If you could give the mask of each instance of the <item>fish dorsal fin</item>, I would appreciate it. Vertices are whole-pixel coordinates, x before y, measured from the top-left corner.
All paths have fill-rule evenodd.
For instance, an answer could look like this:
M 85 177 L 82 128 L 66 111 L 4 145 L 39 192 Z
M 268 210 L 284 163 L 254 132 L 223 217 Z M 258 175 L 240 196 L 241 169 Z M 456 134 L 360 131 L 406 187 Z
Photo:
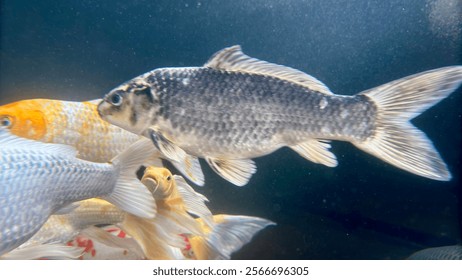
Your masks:
M 204 66 L 207 67 L 220 70 L 236 71 L 271 76 L 294 83 L 312 90 L 326 94 L 333 94 L 326 85 L 317 79 L 301 71 L 289 67 L 267 62 L 265 61 L 250 57 L 243 53 L 239 45 L 235 45 L 224 49 L 214 54 Z

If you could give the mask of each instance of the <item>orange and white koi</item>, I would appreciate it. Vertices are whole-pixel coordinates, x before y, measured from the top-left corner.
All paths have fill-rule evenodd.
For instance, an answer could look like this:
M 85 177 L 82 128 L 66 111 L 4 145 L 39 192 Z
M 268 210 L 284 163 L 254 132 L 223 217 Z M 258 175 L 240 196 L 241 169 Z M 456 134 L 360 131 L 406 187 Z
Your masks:
M 141 137 L 111 124 L 101 119 L 97 111 L 97 104 L 102 100 L 96 100 L 81 102 L 76 102 L 46 99 L 29 99 L 0 106 L 0 127 L 6 128 L 13 134 L 17 136 L 47 143 L 65 144 L 74 147 L 78 152 L 78 158 L 94 162 L 108 162 L 123 151 Z M 195 184 L 204 185 L 204 177 L 198 159 L 192 156 L 187 158 L 182 162 L 171 162 L 177 169 Z M 149 164 L 161 165 L 160 160 Z

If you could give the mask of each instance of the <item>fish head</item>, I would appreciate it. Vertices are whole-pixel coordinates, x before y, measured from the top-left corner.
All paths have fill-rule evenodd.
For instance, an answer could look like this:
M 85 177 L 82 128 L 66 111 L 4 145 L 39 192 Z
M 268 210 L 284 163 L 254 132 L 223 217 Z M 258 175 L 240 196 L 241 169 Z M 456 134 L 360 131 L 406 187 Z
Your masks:
M 175 188 L 173 176 L 169 170 L 165 168 L 162 168 L 150 166 L 147 167 L 141 180 L 141 181 L 153 194 L 154 198 L 158 199 L 162 199 L 168 197 L 173 192 Z
M 134 133 L 140 135 L 151 125 L 152 116 L 154 116 L 159 104 L 158 99 L 153 89 L 140 77 L 138 77 L 114 89 L 107 94 L 105 96 L 98 106 L 98 112 L 102 119 L 112 124 Z
M 8 130 L 13 134 L 20 137 L 36 140 L 41 140 L 47 132 L 47 126 L 46 117 L 42 109 L 40 100 L 23 100 L 20 101 L 0 106 L 0 127 Z

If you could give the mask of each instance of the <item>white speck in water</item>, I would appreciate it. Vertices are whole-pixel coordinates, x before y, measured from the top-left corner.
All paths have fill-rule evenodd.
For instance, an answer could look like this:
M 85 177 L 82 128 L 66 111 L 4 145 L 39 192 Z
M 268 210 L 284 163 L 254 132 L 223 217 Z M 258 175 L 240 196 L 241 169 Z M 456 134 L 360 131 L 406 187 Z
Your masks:
M 344 119 L 349 116 L 349 112 L 346 110 L 342 110 L 340 114 L 340 116 L 343 120 Z
M 327 100 L 323 97 L 320 102 L 319 105 L 321 110 L 323 110 L 328 104 Z
M 190 79 L 189 78 L 185 78 L 182 80 L 182 84 L 186 86 L 189 85 L 190 81 Z

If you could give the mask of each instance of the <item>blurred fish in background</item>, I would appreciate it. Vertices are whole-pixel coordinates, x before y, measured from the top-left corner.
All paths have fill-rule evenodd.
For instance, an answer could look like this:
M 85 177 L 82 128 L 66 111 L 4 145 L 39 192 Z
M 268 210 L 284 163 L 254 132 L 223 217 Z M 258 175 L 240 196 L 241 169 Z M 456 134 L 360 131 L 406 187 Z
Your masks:
M 451 245 L 453 246 L 448 246 L 434 247 L 421 250 L 414 253 L 407 258 L 413 260 L 462 260 L 462 245 Z

